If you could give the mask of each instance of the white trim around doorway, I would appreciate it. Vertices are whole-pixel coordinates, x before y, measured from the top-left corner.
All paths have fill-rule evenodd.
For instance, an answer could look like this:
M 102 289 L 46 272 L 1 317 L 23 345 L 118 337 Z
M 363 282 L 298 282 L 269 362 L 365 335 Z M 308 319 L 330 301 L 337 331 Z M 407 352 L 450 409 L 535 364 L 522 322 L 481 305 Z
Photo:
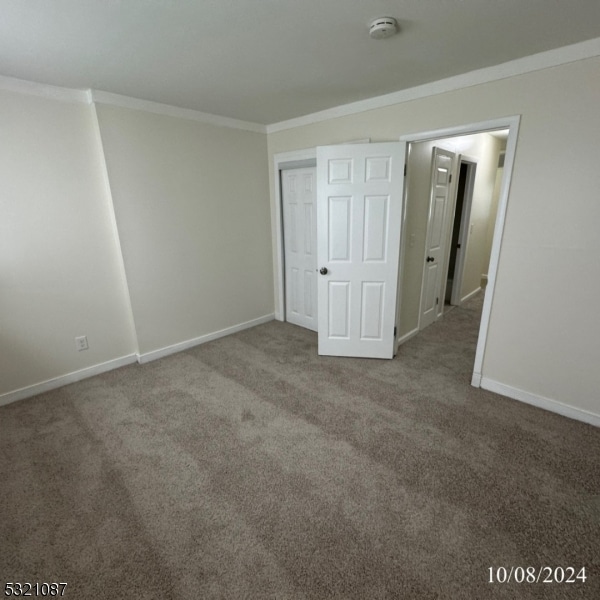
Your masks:
M 505 158 L 505 168 L 503 173 L 497 214 L 493 237 L 486 289 L 471 383 L 475 387 L 481 387 L 483 363 L 486 345 L 500 254 L 511 178 L 514 165 L 520 119 L 519 115 L 500 118 L 447 128 L 404 135 L 400 137 L 400 141 L 406 143 L 427 141 L 456 136 L 480 133 L 498 129 L 509 129 Z M 401 263 L 404 259 L 404 250 L 401 244 Z

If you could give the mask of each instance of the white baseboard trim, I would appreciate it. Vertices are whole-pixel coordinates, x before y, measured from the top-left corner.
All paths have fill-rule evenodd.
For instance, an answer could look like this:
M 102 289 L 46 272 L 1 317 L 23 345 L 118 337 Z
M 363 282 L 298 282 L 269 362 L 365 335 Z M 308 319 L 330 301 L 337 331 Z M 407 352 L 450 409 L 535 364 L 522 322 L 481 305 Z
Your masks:
M 503 384 L 485 377 L 481 377 L 481 386 L 482 388 L 537 407 L 598 427 L 600 427 L 600 415 L 588 411 L 564 404 L 560 402 Z
M 479 373 L 473 372 L 472 376 L 471 385 L 478 388 L 481 387 L 482 376 L 481 373 Z
M 0 395 L 0 406 L 31 397 L 97 375 L 127 365 L 135 363 L 137 358 L 135 354 L 125 356 L 63 375 Z
M 419 333 L 419 331 L 418 327 L 399 337 L 397 341 L 398 346 L 404 343 L 415 336 Z
M 214 332 L 162 348 L 145 353 L 136 355 L 138 363 L 142 364 L 156 360 L 213 340 L 265 323 L 275 319 L 275 314 L 273 313 Z
M 479 287 L 478 288 L 474 290 L 461 299 L 461 304 L 467 301 L 473 297 L 481 291 L 482 289 L 483 288 Z

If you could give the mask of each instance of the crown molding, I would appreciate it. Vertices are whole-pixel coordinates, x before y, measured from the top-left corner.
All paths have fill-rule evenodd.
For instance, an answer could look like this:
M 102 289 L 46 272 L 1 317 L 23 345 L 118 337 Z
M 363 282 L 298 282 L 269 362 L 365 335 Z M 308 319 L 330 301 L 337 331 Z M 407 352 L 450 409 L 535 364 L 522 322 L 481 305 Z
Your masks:
M 217 126 L 233 128 L 258 133 L 266 134 L 266 125 L 225 117 L 203 112 L 145 100 L 138 99 L 122 95 L 96 90 L 90 90 L 90 96 L 91 102 L 96 103 L 105 104 L 163 115 L 191 120 Z
M 372 110 L 491 82 L 590 58 L 600 56 L 600 37 L 586 41 L 521 58 L 494 66 L 481 69 L 403 90 L 343 105 L 291 119 L 267 125 L 235 119 L 198 111 L 102 91 L 77 89 L 56 86 L 0 75 L 0 89 L 67 102 L 88 104 L 95 103 L 106 104 L 191 120 L 218 126 L 268 134 Z
M 582 42 L 532 55 L 497 65 L 488 67 L 403 90 L 343 105 L 284 121 L 268 125 L 266 129 L 268 134 L 316 123 L 326 120 L 346 116 L 457 90 L 512 77 L 577 61 L 600 56 L 600 37 Z
M 0 75 L 0 89 L 23 94 L 31 95 L 66 102 L 86 104 L 98 103 L 112 105 L 190 120 L 220 126 L 266 134 L 266 125 L 225 117 L 202 112 L 130 97 L 91 89 L 83 90 L 56 86 Z
M 0 89 L 13 92 L 47 98 L 65 102 L 78 103 L 89 103 L 88 92 L 83 90 L 61 87 L 0 75 Z

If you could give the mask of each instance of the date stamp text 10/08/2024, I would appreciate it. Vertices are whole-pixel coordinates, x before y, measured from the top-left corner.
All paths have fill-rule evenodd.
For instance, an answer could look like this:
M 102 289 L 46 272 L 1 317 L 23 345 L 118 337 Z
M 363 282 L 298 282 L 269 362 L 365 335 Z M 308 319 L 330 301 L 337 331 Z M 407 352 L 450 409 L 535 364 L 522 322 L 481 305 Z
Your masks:
M 504 583 L 531 584 L 539 583 L 546 584 L 568 584 L 585 583 L 587 578 L 586 567 L 552 567 L 546 566 L 537 568 L 532 566 L 523 567 L 519 566 L 508 567 L 500 566 L 498 567 L 489 567 L 488 572 L 489 575 L 488 582 L 493 583 L 506 584 Z

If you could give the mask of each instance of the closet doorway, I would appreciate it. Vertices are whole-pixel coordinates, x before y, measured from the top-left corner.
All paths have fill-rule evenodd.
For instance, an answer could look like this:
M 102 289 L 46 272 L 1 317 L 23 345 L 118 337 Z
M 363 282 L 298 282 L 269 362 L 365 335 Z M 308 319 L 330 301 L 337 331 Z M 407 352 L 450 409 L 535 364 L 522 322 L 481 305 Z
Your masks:
M 293 324 L 317 331 L 317 243 L 316 220 L 316 166 L 288 168 L 281 170 L 281 194 L 283 218 L 285 281 L 285 296 L 286 320 Z

